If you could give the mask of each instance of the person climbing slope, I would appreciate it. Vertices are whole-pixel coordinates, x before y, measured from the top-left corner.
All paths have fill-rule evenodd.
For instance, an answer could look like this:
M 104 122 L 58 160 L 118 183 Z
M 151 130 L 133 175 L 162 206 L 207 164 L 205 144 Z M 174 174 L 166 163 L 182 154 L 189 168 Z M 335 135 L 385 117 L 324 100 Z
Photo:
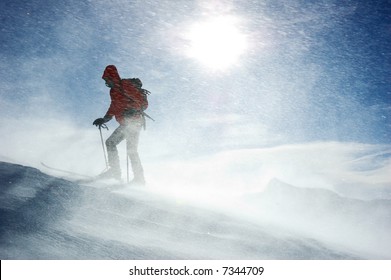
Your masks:
M 111 136 L 107 138 L 106 142 L 108 166 L 107 170 L 98 176 L 98 178 L 112 178 L 121 180 L 121 171 L 117 145 L 124 140 L 126 140 L 127 156 L 129 157 L 134 177 L 131 183 L 138 185 L 145 185 L 145 181 L 144 172 L 138 152 L 138 147 L 140 134 L 142 127 L 145 127 L 145 115 L 144 111 L 148 106 L 147 96 L 150 91 L 143 89 L 141 80 L 137 78 L 127 79 L 121 79 L 115 65 L 108 65 L 105 69 L 102 78 L 110 89 L 111 104 L 103 118 L 96 119 L 93 124 L 99 128 L 114 117 L 119 124 L 119 127 L 115 129 Z

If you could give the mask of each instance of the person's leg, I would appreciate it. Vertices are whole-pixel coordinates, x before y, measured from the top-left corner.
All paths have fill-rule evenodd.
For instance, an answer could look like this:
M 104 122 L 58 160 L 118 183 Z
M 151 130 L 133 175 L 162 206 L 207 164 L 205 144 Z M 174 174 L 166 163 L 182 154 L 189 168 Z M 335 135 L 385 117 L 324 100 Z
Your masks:
M 143 125 L 136 121 L 128 124 L 126 135 L 127 145 L 127 150 L 128 156 L 130 160 L 132 169 L 134 176 L 133 183 L 144 185 L 145 183 L 144 172 L 138 152 L 138 145 L 139 141 L 140 133 L 142 126 Z
M 110 168 L 109 170 L 110 174 L 113 174 L 112 178 L 113 177 L 121 179 L 121 171 L 119 157 L 117 147 L 118 144 L 125 139 L 124 128 L 123 126 L 119 126 L 110 136 L 106 141 L 106 145 L 108 157 L 108 163 Z

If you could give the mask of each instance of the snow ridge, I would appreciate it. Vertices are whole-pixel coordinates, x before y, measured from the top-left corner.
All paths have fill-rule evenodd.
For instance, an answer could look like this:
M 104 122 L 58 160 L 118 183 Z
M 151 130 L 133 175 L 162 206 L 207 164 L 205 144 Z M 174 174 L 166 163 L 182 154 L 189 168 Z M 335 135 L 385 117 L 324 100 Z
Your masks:
M 314 212 L 319 214 L 326 204 L 336 202 L 340 207 L 344 202 L 344 197 L 335 197 L 327 190 L 324 194 L 318 190 L 302 190 L 274 181 L 265 193 L 241 199 L 236 206 L 238 210 L 235 215 L 221 209 L 212 209 L 170 199 L 148 190 L 126 188 L 119 191 L 111 191 L 93 186 L 79 185 L 69 181 L 47 175 L 34 168 L 4 162 L 0 162 L 0 259 L 7 259 L 338 259 L 387 258 L 382 253 L 374 254 L 351 244 L 342 247 L 336 237 L 328 241 L 307 228 L 304 224 L 299 228 L 292 228 L 288 222 L 302 213 L 300 209 L 283 201 L 283 193 L 288 192 L 292 199 L 292 203 L 305 202 L 302 198 L 311 198 L 314 194 L 329 201 Z M 252 216 L 245 213 L 245 207 L 239 208 L 242 202 L 251 209 Z M 262 214 L 269 211 L 281 213 L 273 217 Z M 389 210 L 389 204 L 383 204 L 377 211 Z M 390 229 L 390 224 L 382 224 L 380 231 Z M 377 221 L 383 223 L 384 213 L 380 212 Z M 291 216 L 282 215 L 286 209 L 291 211 Z

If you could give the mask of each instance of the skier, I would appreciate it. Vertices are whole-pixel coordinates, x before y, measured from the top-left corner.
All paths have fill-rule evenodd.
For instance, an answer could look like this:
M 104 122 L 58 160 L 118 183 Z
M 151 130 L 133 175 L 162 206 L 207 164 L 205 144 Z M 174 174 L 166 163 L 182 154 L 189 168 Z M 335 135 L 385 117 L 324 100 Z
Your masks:
M 141 128 L 145 125 L 145 119 L 143 111 L 148 107 L 148 103 L 145 92 L 148 92 L 141 88 L 142 84 L 139 78 L 127 79 L 121 79 L 118 73 L 117 68 L 113 65 L 108 65 L 105 69 L 102 78 L 110 89 L 111 103 L 107 112 L 103 118 L 98 118 L 92 124 L 100 127 L 107 122 L 114 116 L 119 124 L 119 126 L 106 141 L 108 161 L 109 168 L 105 172 L 98 176 L 98 178 L 110 178 L 121 179 L 121 171 L 118 153 L 116 145 L 126 139 L 127 156 L 129 157 L 134 177 L 131 183 L 138 185 L 145 185 L 144 171 L 138 153 L 138 145 Z

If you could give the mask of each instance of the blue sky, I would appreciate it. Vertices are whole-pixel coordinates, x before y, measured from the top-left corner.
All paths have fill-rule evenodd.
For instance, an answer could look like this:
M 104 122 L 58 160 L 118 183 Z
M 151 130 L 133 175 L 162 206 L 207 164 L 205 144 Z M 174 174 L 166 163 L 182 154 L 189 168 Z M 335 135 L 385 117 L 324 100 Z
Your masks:
M 81 128 L 94 129 L 91 124 L 95 118 L 103 116 L 109 103 L 108 92 L 101 77 L 104 67 L 109 64 L 116 64 L 122 77 L 140 77 L 151 92 L 149 114 L 157 121 L 150 124 L 149 136 L 157 139 L 164 137 L 191 150 L 270 146 L 278 144 L 312 141 L 332 141 L 372 143 L 390 143 L 391 136 L 390 121 L 390 1 L 336 1 L 328 0 L 306 1 L 259 0 L 255 1 L 140 1 L 88 1 L 84 0 L 55 2 L 42 0 L 22 1 L 5 0 L 0 3 L 1 31 L 0 35 L 1 115 L 4 122 L 9 118 L 24 120 L 33 118 L 66 120 Z M 240 33 L 246 41 L 246 47 L 230 65 L 223 69 L 211 69 L 198 57 L 189 55 L 187 51 L 194 38 L 192 27 L 210 22 L 217 18 L 233 18 L 235 22 L 228 33 Z M 232 43 L 226 43 L 227 47 L 220 47 L 222 53 Z M 215 43 L 211 37 L 210 48 Z M 229 54 L 223 59 L 230 60 Z

